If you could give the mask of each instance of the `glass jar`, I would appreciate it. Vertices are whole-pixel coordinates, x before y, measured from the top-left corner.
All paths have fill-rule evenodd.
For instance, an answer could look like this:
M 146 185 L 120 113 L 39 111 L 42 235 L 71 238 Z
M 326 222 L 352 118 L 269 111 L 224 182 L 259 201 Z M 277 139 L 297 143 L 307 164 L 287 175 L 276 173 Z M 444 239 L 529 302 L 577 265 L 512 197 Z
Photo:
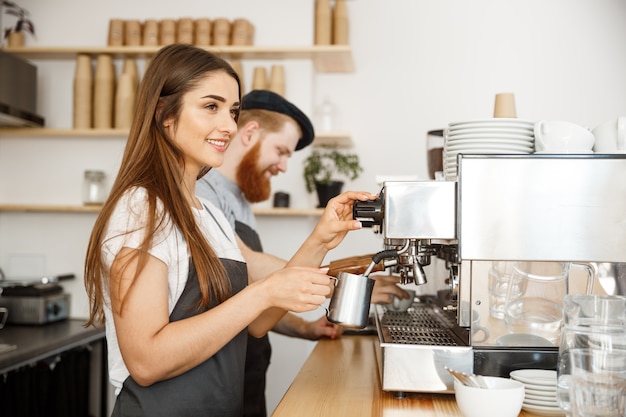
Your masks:
M 104 203 L 105 197 L 105 186 L 104 182 L 105 178 L 105 174 L 103 171 L 91 170 L 84 171 L 83 198 L 83 203 L 87 205 L 101 204 Z

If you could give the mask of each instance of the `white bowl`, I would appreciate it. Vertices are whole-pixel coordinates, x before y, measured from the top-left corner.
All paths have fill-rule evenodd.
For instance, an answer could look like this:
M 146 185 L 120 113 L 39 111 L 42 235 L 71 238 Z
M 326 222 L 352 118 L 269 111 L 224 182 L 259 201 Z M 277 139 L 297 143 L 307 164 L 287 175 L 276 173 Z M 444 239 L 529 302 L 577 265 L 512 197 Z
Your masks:
M 459 408 L 464 417 L 518 417 L 523 405 L 524 397 L 524 386 L 521 382 L 506 378 L 484 376 L 488 387 L 487 389 L 469 387 L 462 384 L 455 380 L 454 385 L 456 401 Z

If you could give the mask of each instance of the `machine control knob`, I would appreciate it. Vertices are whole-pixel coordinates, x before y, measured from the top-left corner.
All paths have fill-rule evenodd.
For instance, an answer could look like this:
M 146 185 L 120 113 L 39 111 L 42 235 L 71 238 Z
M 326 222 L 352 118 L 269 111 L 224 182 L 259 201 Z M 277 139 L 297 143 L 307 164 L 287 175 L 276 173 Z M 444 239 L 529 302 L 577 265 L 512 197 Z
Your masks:
M 363 227 L 371 227 L 375 226 L 382 227 L 382 225 L 384 214 L 384 196 L 381 194 L 376 200 L 362 201 L 355 201 L 353 208 L 353 217 L 361 222 Z

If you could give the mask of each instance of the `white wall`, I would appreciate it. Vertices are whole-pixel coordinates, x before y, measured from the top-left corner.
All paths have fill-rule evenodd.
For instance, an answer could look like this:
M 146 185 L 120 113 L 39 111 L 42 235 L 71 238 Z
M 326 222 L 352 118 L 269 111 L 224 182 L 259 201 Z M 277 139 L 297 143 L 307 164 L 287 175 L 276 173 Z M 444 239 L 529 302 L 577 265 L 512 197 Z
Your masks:
M 563 119 L 590 127 L 626 112 L 626 3 L 622 0 L 443 0 L 354 0 L 349 2 L 350 32 L 356 70 L 353 74 L 316 74 L 308 61 L 287 61 L 287 97 L 310 115 L 327 95 L 337 107 L 339 128 L 350 131 L 365 168 L 364 174 L 347 188 L 377 191 L 375 175 L 426 175 L 425 143 L 426 131 L 445 127 L 451 121 L 491 118 L 494 95 L 499 92 L 515 92 L 519 117 L 530 120 Z M 246 17 L 256 25 L 256 45 L 311 45 L 313 37 L 313 1 L 269 0 L 263 2 L 252 0 L 219 1 L 178 0 L 174 8 L 168 3 L 150 1 L 38 0 L 19 0 L 30 12 L 37 28 L 37 40 L 28 39 L 28 45 L 52 46 L 105 45 L 109 19 L 113 18 Z M 83 170 L 90 168 L 103 169 L 112 178 L 116 172 L 124 140 L 111 138 L 81 139 L 1 138 L 0 143 L 0 203 L 79 204 Z M 85 245 L 95 214 L 23 214 L 1 213 L 0 218 L 0 265 L 14 277 L 73 272 L 80 278 L 63 286 L 73 294 L 72 311 L 75 317 L 86 317 L 87 303 L 82 284 L 82 266 Z M 36 61 L 39 68 L 39 108 L 49 127 L 67 128 L 71 126 L 73 61 Z M 269 376 L 268 398 L 272 409 L 315 344 L 272 335 L 274 354 Z M 287 258 L 313 227 L 316 218 L 259 218 L 259 229 L 267 251 Z M 291 172 L 276 179 L 274 189 L 290 192 L 294 208 L 315 206 L 315 197 L 306 193 L 300 167 L 308 151 L 297 152 L 290 163 Z M 351 234 L 330 256 L 328 260 L 380 250 L 380 241 L 367 229 Z M 250 84 L 253 65 L 272 65 L 266 61 L 244 63 L 246 82 Z M 317 318 L 322 310 L 307 315 Z

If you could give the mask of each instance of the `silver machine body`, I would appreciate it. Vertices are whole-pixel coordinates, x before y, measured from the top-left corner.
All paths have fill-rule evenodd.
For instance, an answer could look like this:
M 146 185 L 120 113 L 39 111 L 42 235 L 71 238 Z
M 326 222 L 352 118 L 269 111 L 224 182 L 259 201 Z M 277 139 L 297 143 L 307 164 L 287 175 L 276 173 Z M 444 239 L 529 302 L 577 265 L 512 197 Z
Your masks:
M 453 380 L 443 367 L 486 375 L 507 376 L 511 370 L 526 368 L 556 369 L 557 346 L 499 346 L 494 341 L 507 331 L 502 321 L 489 317 L 488 298 L 488 269 L 493 261 L 544 261 L 577 262 L 595 265 L 618 265 L 626 261 L 626 155 L 542 155 L 459 155 L 457 181 L 390 181 L 383 184 L 378 207 L 355 207 L 355 216 L 382 235 L 385 250 L 398 249 L 397 262 L 389 262 L 391 272 L 399 274 L 403 283 L 425 284 L 430 278 L 423 271 L 436 258 L 445 267 L 445 273 L 434 278 L 444 280 L 448 295 L 444 303 L 436 294 L 418 297 L 407 313 L 388 312 L 383 305 L 373 306 L 379 341 L 377 354 L 383 389 L 401 395 L 405 392 L 453 392 Z M 479 342 L 473 340 L 472 316 L 479 311 L 483 327 L 488 327 L 489 337 Z

